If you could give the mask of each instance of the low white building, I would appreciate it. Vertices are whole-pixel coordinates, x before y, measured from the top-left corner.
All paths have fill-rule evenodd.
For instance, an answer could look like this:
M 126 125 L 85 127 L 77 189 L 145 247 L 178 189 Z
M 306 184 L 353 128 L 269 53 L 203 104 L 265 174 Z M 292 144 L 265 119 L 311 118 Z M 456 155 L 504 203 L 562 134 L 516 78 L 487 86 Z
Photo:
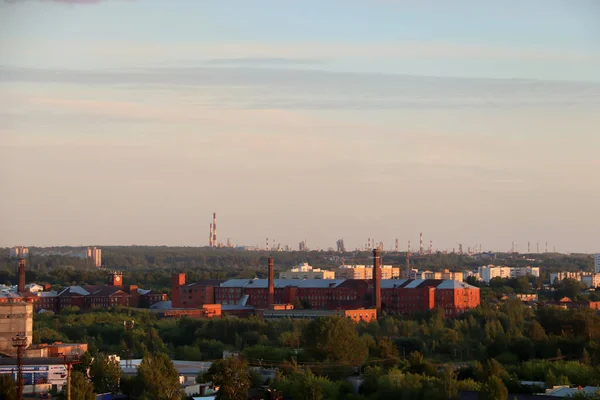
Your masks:
M 319 268 L 314 268 L 305 262 L 293 268 L 288 271 L 283 271 L 279 273 L 279 278 L 282 279 L 335 279 L 335 272 L 333 271 L 323 270 Z
M 336 279 L 373 279 L 373 267 L 370 265 L 356 265 L 342 265 L 335 270 L 335 275 Z M 381 279 L 396 279 L 400 277 L 400 268 L 389 265 L 381 265 Z
M 425 280 L 425 279 L 448 280 L 452 280 L 460 282 L 464 281 L 464 272 L 457 272 L 446 269 L 442 271 L 435 272 L 429 271 L 420 271 L 416 269 L 412 269 L 409 274 L 409 279 L 420 279 Z

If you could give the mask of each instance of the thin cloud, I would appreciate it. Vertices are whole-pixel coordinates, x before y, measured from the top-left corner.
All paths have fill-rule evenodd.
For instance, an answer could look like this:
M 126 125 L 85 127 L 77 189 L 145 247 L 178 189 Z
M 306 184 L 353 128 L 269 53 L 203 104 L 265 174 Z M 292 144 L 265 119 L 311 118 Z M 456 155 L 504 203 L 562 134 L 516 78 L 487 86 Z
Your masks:
M 214 65 L 237 65 L 235 66 L 244 65 L 312 65 L 325 63 L 325 60 L 309 59 L 285 58 L 216 58 L 205 61 L 205 64 Z

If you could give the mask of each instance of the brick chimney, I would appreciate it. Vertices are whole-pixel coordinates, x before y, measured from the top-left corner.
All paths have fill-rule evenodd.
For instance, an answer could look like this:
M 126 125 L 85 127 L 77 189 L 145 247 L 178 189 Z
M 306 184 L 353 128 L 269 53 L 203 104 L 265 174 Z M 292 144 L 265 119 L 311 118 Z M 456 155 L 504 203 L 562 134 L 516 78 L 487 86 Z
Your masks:
M 25 259 L 21 258 L 20 260 L 19 258 L 18 279 L 18 292 L 20 293 L 24 293 L 25 291 L 25 271 L 26 263 Z
M 269 307 L 273 305 L 274 303 L 274 259 L 269 257 L 268 262 L 268 305 Z
M 381 311 L 381 289 L 380 285 L 381 283 L 381 266 L 380 249 L 373 249 L 373 292 L 374 306 L 378 313 Z

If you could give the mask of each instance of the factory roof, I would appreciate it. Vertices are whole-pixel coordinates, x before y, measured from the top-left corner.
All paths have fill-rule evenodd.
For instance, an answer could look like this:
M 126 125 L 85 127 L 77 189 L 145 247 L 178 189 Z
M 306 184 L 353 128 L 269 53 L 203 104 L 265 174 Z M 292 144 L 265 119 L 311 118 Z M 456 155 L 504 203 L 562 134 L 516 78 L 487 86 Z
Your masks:
M 60 296 L 74 294 L 78 294 L 84 296 L 86 296 L 90 294 L 87 290 L 80 286 L 69 286 L 62 290 L 58 295 Z
M 477 288 L 462 282 L 452 280 L 420 279 L 406 280 L 408 279 L 387 279 L 379 281 L 382 289 L 405 288 L 409 289 L 431 287 L 442 289 L 475 289 Z M 317 279 L 274 279 L 274 288 L 292 287 L 305 288 L 353 287 L 358 282 L 364 282 L 368 285 L 372 285 L 374 280 L 336 279 L 329 280 Z M 268 279 L 230 279 L 220 284 L 219 287 L 230 288 L 268 288 Z
M 227 281 L 223 279 L 205 279 L 207 280 L 202 280 L 192 283 L 185 285 L 186 286 L 218 286 L 223 283 Z
M 445 280 L 436 287 L 439 289 L 474 289 L 477 287 L 468 284 L 464 282 L 462 282 L 451 280 Z
M 320 279 L 274 279 L 274 287 L 277 288 L 289 287 L 308 288 L 320 288 L 337 287 L 345 281 L 344 279 L 332 279 L 328 280 Z M 262 288 L 268 288 L 268 279 L 230 279 L 220 284 L 220 287 L 229 287 Z

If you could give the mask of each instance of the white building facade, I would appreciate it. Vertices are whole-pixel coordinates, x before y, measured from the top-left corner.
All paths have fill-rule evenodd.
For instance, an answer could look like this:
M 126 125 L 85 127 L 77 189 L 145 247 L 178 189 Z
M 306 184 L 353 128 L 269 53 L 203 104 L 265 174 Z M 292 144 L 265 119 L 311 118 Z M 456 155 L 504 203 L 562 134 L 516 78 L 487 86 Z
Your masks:
M 540 275 L 539 267 L 515 267 L 499 266 L 489 265 L 487 266 L 479 267 L 479 272 L 480 279 L 487 283 L 489 283 L 492 279 L 497 278 L 505 279 L 516 278 L 523 276 L 530 276 L 539 277 Z
M 279 273 L 279 278 L 282 279 L 335 279 L 335 275 L 334 271 L 322 270 L 319 268 L 314 268 L 307 263 L 304 263 L 292 268 L 288 271 L 283 271 Z

